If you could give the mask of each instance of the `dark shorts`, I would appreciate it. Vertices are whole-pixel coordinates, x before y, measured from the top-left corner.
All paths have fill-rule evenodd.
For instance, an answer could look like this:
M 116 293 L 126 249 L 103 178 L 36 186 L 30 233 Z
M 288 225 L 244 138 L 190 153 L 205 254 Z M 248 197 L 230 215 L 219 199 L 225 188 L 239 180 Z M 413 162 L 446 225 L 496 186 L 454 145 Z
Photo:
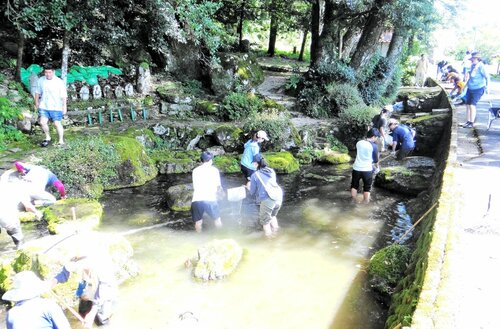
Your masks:
M 363 192 L 370 192 L 371 190 L 372 183 L 373 177 L 373 172 L 371 171 L 362 171 L 352 170 L 352 175 L 351 188 L 358 190 L 359 188 L 359 184 L 360 178 L 363 182 Z
M 485 88 L 483 86 L 483 88 L 472 90 L 468 88 L 466 93 L 464 97 L 464 100 L 465 104 L 470 105 L 477 105 L 477 104 L 484 93 L 485 92 Z
M 45 117 L 53 121 L 61 121 L 63 117 L 63 115 L 62 111 L 55 111 L 45 110 L 39 109 L 38 112 L 40 117 Z
M 220 216 L 219 207 L 217 202 L 215 201 L 194 201 L 191 205 L 191 213 L 193 221 L 196 222 L 203 219 L 203 216 L 205 212 L 214 220 L 219 218 Z
M 246 167 L 240 164 L 241 171 L 244 175 L 247 180 L 250 180 L 250 178 L 252 175 L 257 170 L 253 170 Z

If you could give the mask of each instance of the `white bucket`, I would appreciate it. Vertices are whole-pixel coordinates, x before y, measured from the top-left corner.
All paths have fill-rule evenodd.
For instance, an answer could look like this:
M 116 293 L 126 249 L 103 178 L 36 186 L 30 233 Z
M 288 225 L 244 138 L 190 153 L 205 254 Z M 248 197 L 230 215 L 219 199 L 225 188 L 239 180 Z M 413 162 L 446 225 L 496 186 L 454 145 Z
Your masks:
M 227 200 L 231 202 L 234 202 L 243 200 L 246 196 L 246 190 L 245 186 L 242 186 L 238 187 L 227 189 Z

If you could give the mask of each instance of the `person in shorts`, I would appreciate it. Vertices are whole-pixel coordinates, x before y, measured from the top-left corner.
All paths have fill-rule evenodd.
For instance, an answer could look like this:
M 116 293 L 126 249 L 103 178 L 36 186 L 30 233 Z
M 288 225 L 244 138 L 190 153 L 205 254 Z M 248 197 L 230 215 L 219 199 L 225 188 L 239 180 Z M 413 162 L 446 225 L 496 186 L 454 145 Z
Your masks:
M 58 136 L 58 145 L 64 145 L 64 130 L 61 121 L 67 110 L 67 93 L 65 84 L 63 80 L 56 76 L 53 67 L 50 65 L 44 65 L 44 76 L 39 79 L 38 80 L 35 92 L 35 106 L 38 111 L 40 125 L 45 135 L 45 139 L 39 144 L 43 147 L 48 146 L 51 142 L 51 138 L 48 124 L 51 120 L 56 128 Z
M 202 232 L 203 216 L 205 212 L 214 220 L 214 224 L 218 228 L 222 226 L 217 198 L 218 191 L 222 189 L 219 170 L 213 166 L 213 154 L 205 150 L 201 155 L 202 164 L 194 169 L 192 173 L 192 177 L 194 193 L 192 199 L 191 210 L 192 218 L 195 224 L 195 228 L 196 232 Z
M 472 128 L 475 121 L 476 115 L 476 106 L 479 101 L 484 93 L 488 90 L 489 81 L 490 79 L 489 75 L 486 71 L 484 65 L 481 61 L 481 57 L 479 53 L 473 52 L 471 55 L 470 61 L 472 62 L 466 85 L 467 89 L 466 93 L 464 97 L 464 101 L 466 105 L 466 113 L 467 121 L 461 127 L 468 128 Z
M 351 185 L 351 197 L 355 202 L 357 199 L 357 195 L 361 179 L 363 183 L 363 202 L 367 204 L 370 200 L 370 195 L 373 178 L 374 166 L 378 166 L 379 157 L 378 156 L 378 149 L 376 142 L 378 132 L 374 127 L 368 131 L 365 139 L 357 142 L 356 147 L 357 152 L 355 161 L 353 165 Z

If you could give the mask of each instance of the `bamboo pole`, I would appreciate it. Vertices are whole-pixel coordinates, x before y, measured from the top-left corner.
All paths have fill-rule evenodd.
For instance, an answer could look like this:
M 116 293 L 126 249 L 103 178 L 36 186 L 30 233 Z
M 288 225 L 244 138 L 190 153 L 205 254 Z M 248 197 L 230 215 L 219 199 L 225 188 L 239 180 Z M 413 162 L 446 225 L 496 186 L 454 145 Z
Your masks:
M 394 242 L 399 244 L 405 236 L 419 224 L 421 220 L 423 220 L 430 212 L 438 203 L 436 202 L 413 224 L 411 228 L 410 228 L 399 238 L 397 242 Z

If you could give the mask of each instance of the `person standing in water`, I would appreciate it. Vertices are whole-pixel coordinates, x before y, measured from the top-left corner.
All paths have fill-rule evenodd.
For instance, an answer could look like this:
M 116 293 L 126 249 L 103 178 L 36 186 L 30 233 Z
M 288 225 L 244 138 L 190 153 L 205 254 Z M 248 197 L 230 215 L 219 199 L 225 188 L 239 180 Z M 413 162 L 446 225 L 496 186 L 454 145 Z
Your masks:
M 214 224 L 218 228 L 222 226 L 217 198 L 217 194 L 222 188 L 219 170 L 213 166 L 213 154 L 205 150 L 201 155 L 202 164 L 194 169 L 192 173 L 193 189 L 194 189 L 191 206 L 191 210 L 192 218 L 195 224 L 195 228 L 196 232 L 202 232 L 203 216 L 205 212 L 214 220 Z
M 359 187 L 360 186 L 359 181 L 362 180 L 363 184 L 363 203 L 369 203 L 370 199 L 370 194 L 373 180 L 374 166 L 378 166 L 379 157 L 378 156 L 378 148 L 376 142 L 378 136 L 378 132 L 374 127 L 368 131 L 365 139 L 357 142 L 356 147 L 356 158 L 353 165 L 351 185 L 351 196 L 354 201 L 356 201 Z
M 244 151 L 241 160 L 240 164 L 241 170 L 244 175 L 247 182 L 247 187 L 251 176 L 256 171 L 255 167 L 253 163 L 254 157 L 258 154 L 260 154 L 260 144 L 265 141 L 269 141 L 268 135 L 265 131 L 261 130 L 252 136 L 252 139 L 248 140 L 244 145 Z

